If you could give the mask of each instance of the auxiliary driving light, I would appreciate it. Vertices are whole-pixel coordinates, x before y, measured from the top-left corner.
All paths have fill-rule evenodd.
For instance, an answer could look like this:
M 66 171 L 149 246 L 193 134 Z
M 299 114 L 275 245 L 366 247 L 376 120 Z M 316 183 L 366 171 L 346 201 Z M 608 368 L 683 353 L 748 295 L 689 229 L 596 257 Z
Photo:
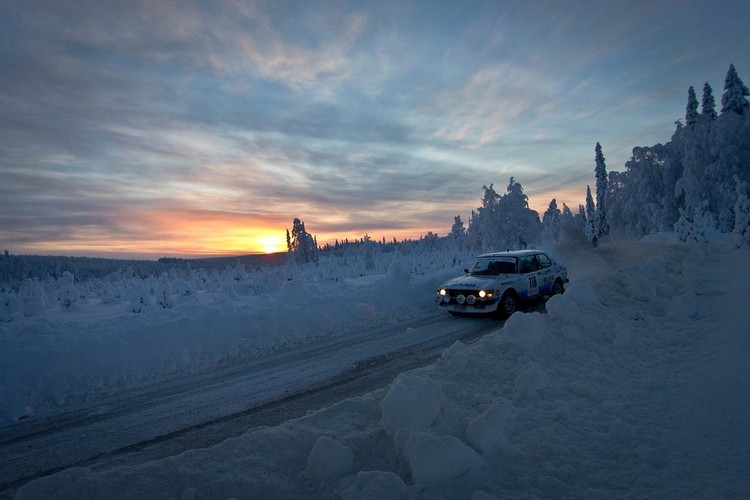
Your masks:
M 466 299 L 467 303 L 470 305 L 476 304 L 475 303 L 477 299 L 474 295 L 469 295 Z
M 463 294 L 459 294 L 456 298 L 456 300 L 459 305 L 463 305 L 465 303 L 466 299 L 466 298 Z

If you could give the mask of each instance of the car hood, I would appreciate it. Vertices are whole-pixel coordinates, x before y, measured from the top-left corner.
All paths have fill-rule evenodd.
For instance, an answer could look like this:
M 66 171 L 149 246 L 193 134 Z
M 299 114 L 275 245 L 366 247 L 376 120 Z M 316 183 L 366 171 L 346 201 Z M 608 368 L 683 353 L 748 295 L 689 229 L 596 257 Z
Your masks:
M 460 289 L 469 290 L 492 289 L 496 288 L 500 286 L 512 283 L 515 275 L 480 276 L 466 275 L 447 280 L 440 288 Z

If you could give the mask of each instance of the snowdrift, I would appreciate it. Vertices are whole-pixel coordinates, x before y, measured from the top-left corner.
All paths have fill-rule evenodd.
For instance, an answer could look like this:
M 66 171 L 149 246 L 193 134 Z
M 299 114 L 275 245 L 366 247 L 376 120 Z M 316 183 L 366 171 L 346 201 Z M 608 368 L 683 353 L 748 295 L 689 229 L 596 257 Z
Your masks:
M 674 245 L 663 256 L 591 281 L 571 284 L 566 294 L 549 299 L 546 313 L 515 313 L 502 328 L 469 346 L 458 342 L 446 350 L 435 364 L 400 375 L 390 386 L 272 428 L 255 429 L 219 445 L 136 466 L 99 471 L 73 469 L 27 484 L 18 492 L 18 500 L 37 498 L 331 498 L 354 499 L 406 498 L 435 499 L 548 498 L 741 498 L 750 490 L 747 427 L 750 410 L 747 325 L 750 315 L 742 297 L 749 279 L 748 252 L 705 246 Z

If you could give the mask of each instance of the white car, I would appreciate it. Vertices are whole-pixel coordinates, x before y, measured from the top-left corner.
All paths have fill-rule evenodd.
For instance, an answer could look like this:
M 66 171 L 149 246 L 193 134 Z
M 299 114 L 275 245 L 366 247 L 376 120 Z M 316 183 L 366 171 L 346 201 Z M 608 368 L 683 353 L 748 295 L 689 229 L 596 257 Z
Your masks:
M 477 256 L 470 269 L 465 270 L 466 274 L 443 283 L 437 290 L 436 302 L 452 314 L 495 313 L 503 317 L 507 317 L 514 313 L 521 302 L 537 297 L 564 293 L 564 283 L 568 283 L 567 268 L 555 262 L 544 252 L 537 250 L 521 250 L 486 254 Z

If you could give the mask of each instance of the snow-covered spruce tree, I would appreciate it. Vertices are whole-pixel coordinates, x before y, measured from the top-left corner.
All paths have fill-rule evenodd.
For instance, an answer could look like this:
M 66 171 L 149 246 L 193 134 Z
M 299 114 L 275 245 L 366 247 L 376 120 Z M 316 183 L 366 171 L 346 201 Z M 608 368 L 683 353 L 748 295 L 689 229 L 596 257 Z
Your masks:
M 500 201 L 499 210 L 502 240 L 506 249 L 526 248 L 531 244 L 539 239 L 541 232 L 541 224 L 538 212 L 529 209 L 528 196 L 524 194 L 522 185 L 511 177 L 505 194 Z
M 582 234 L 586 235 L 586 231 L 587 219 L 585 209 L 583 204 L 579 204 L 578 208 L 578 212 L 574 215 L 574 219 L 579 230 Z
M 587 184 L 586 203 L 586 224 L 585 233 L 588 240 L 596 244 L 598 238 L 596 228 L 596 210 L 590 188 Z
M 564 202 L 561 215 L 561 228 L 560 243 L 569 243 L 584 242 L 584 235 L 580 225 L 577 221 L 576 218 L 569 207 Z
M 451 246 L 454 250 L 462 250 L 466 247 L 467 241 L 467 235 L 465 227 L 460 215 L 456 215 L 454 218 L 454 222 L 451 228 L 448 238 L 450 242 Z
M 542 226 L 543 236 L 546 241 L 552 243 L 558 243 L 560 240 L 562 228 L 562 215 L 560 210 L 558 209 L 556 199 L 552 199 L 549 204 L 548 209 L 543 213 Z
M 498 225 L 496 221 L 500 196 L 494 189 L 494 184 L 481 186 L 483 190 L 482 205 L 476 211 L 472 211 L 469 228 L 467 230 L 467 235 L 472 246 L 479 251 L 487 250 L 498 237 L 497 230 Z
M 688 90 L 688 100 L 686 110 L 686 114 L 685 118 L 686 122 L 686 126 L 689 128 L 694 129 L 698 121 L 699 114 L 698 113 L 698 103 L 695 91 L 692 85 Z
M 706 198 L 709 203 L 709 211 L 714 214 L 719 229 L 723 232 L 731 232 L 734 227 L 734 206 L 736 199 L 736 184 L 733 179 L 735 175 L 743 182 L 750 182 L 750 103 L 747 98 L 750 93 L 738 75 L 733 65 L 731 65 L 725 79 L 725 85 L 722 97 L 722 113 L 713 123 L 709 131 L 710 135 L 708 141 L 710 156 L 706 169 L 706 176 L 702 181 L 708 191 Z
M 733 231 L 735 239 L 735 243 L 738 248 L 745 246 L 750 246 L 750 199 L 748 195 L 747 183 L 740 180 L 738 176 L 734 176 L 734 180 L 736 184 L 736 191 L 737 199 L 734 207 L 735 219 L 735 225 Z
M 618 184 L 614 187 L 610 183 L 610 221 L 616 230 L 630 236 L 639 237 L 661 230 L 671 229 L 678 216 L 673 200 L 673 185 L 667 186 L 665 180 L 665 169 L 670 153 L 670 148 L 658 144 L 650 148 L 638 147 L 634 148 L 632 157 L 626 164 L 627 171 L 623 173 L 611 172 L 609 178 Z
M 704 85 L 703 90 L 701 113 L 701 119 L 705 122 L 710 124 L 712 122 L 717 118 L 717 114 L 715 108 L 715 100 L 713 95 L 712 88 L 707 81 Z
M 734 113 L 745 116 L 750 108 L 747 98 L 750 94 L 750 90 L 746 87 L 738 75 L 733 64 L 731 64 L 725 78 L 724 89 L 722 96 L 722 113 Z
M 600 238 L 609 234 L 609 224 L 607 218 L 607 210 L 606 201 L 608 189 L 607 184 L 607 176 L 605 160 L 601 146 L 598 141 L 595 147 L 595 166 L 596 188 L 596 216 L 595 229 L 597 237 Z
M 493 184 L 483 186 L 484 194 L 481 207 L 472 212 L 471 220 L 467 233 L 468 241 L 480 251 L 494 251 L 521 248 L 537 240 L 541 231 L 541 226 L 538 213 L 529 209 L 528 198 L 523 192 L 522 186 L 511 177 L 505 196 L 500 196 L 494 189 Z
M 293 227 L 288 242 L 288 251 L 293 253 L 298 263 L 318 262 L 318 253 L 315 237 L 306 231 L 304 223 L 298 218 L 293 219 Z
M 59 279 L 60 283 L 60 305 L 63 310 L 73 310 L 78 308 L 79 303 L 81 296 L 75 284 L 75 276 L 66 270 Z

